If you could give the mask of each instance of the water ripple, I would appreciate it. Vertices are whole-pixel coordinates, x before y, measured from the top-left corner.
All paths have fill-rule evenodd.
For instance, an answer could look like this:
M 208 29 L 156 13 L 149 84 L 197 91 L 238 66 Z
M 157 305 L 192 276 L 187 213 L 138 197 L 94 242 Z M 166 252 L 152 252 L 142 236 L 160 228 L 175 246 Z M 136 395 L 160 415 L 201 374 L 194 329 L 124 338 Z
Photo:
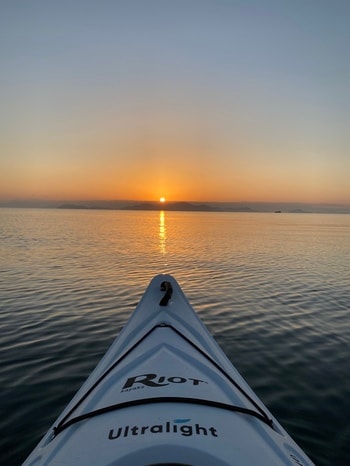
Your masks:
M 17 464 L 27 455 L 99 361 L 134 309 L 150 279 L 157 273 L 170 272 L 176 277 L 189 299 L 224 351 L 273 413 L 319 466 L 348 465 L 350 438 L 348 396 L 350 392 L 349 362 L 350 308 L 350 216 L 187 213 L 166 212 L 162 217 L 156 212 L 120 212 L 1 209 L 0 319 L 2 363 L 0 369 L 1 391 L 0 395 L 1 417 L 0 455 L 4 463 Z

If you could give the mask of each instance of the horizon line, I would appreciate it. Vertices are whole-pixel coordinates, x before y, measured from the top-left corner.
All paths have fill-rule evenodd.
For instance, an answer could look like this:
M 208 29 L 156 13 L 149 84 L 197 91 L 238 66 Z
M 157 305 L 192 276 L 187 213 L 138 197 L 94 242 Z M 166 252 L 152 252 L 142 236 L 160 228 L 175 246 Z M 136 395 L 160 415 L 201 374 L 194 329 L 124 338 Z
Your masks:
M 164 202 L 162 202 L 158 199 L 152 199 L 148 200 L 142 199 L 126 199 L 122 198 L 110 199 L 106 198 L 102 199 L 98 198 L 54 198 L 56 199 L 48 198 L 34 197 L 30 198 L 22 197 L 16 198 L 0 198 L 0 204 L 9 203 L 28 203 L 32 202 L 34 203 L 38 202 L 55 203 L 82 203 L 86 202 L 103 203 L 121 202 L 130 203 L 148 203 L 164 205 L 178 203 L 201 204 L 282 204 L 286 205 L 290 204 L 299 205 L 314 205 L 343 206 L 350 206 L 350 201 L 317 201 L 279 200 L 202 200 L 168 199 Z

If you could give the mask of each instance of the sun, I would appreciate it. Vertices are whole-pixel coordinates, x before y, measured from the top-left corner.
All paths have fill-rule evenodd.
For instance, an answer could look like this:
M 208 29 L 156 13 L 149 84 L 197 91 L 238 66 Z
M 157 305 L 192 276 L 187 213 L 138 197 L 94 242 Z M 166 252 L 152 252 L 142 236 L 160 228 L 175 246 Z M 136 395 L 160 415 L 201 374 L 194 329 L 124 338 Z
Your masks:
M 164 197 L 160 197 L 159 201 L 162 203 L 165 203 L 166 202 L 166 198 Z

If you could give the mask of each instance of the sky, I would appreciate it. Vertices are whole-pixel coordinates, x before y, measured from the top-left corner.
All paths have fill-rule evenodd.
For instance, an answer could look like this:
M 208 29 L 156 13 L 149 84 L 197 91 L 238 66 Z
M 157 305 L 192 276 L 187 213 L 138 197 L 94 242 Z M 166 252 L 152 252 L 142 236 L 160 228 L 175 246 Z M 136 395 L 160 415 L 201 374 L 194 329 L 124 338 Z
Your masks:
M 350 2 L 345 0 L 60 0 L 0 0 L 0 199 L 112 200 L 116 199 L 155 200 L 163 196 L 169 200 L 216 201 L 313 202 L 350 204 Z

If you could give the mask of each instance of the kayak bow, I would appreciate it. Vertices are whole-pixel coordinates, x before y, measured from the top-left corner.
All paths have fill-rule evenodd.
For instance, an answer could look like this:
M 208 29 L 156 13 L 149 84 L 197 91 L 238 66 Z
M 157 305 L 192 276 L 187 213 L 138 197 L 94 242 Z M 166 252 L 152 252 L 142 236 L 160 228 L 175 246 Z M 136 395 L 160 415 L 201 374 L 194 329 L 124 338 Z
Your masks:
M 169 275 L 157 275 L 151 282 L 137 307 L 122 331 L 90 376 L 51 428 L 25 462 L 24 466 L 45 465 L 111 465 L 115 466 L 169 464 L 220 466 L 237 465 L 272 465 L 309 466 L 314 465 L 263 404 L 224 354 L 192 308 L 175 279 Z

